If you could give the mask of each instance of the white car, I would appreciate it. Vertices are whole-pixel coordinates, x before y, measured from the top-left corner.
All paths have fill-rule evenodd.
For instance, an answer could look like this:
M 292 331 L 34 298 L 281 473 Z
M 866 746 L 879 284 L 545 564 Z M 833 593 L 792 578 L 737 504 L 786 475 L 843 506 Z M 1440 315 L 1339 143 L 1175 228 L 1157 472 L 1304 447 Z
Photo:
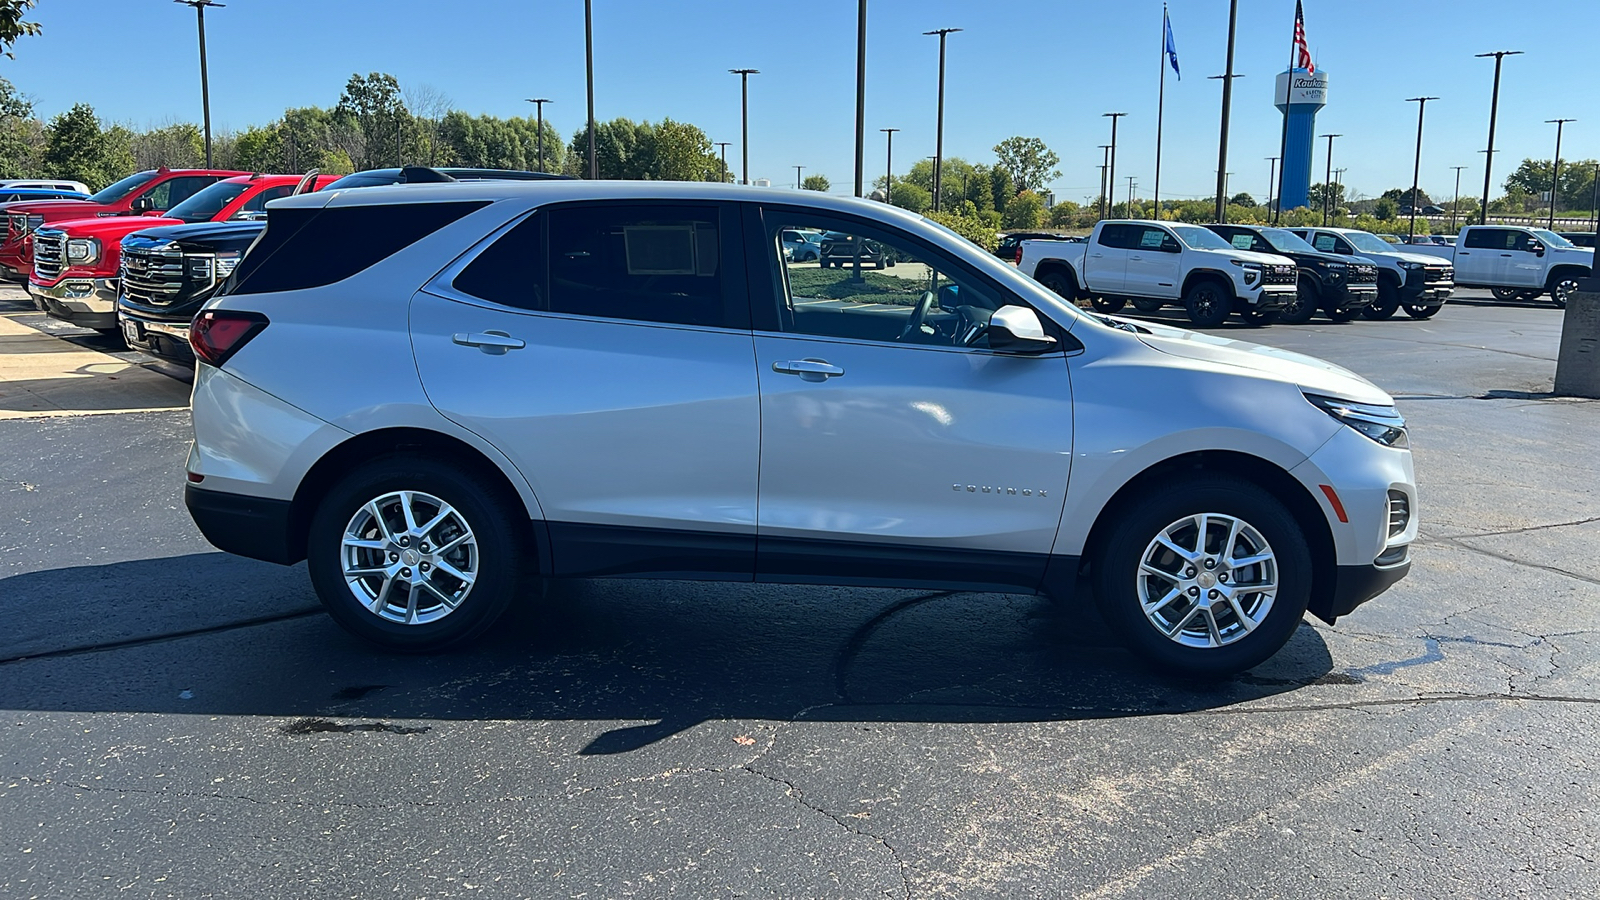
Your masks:
M 797 192 L 695 183 L 571 181 L 418 185 L 309 194 L 270 203 L 267 230 L 192 326 L 197 365 L 185 502 L 207 539 L 224 550 L 285 564 L 307 559 L 310 579 L 332 616 L 351 632 L 390 648 L 430 650 L 471 640 L 546 578 L 623 576 L 1040 593 L 1068 603 L 1082 571 L 1092 576 L 1093 595 L 1127 645 L 1161 668 L 1212 675 L 1253 667 L 1282 647 L 1308 610 L 1330 623 L 1403 577 L 1417 532 L 1416 493 L 1406 428 L 1389 395 L 1351 372 L 1308 357 L 1172 328 L 1134 326 L 1082 312 L 943 226 L 880 203 Z M 880 244 L 897 260 L 894 268 L 788 266 L 779 237 L 786 229 L 826 231 Z
M 1363 310 L 1363 317 L 1374 320 L 1387 320 L 1403 307 L 1410 318 L 1429 319 L 1442 308 L 1454 291 L 1454 271 L 1448 259 L 1441 260 L 1429 247 L 1391 243 L 1382 236 L 1354 229 L 1321 227 L 1317 228 L 1294 228 L 1288 229 L 1321 252 L 1361 258 L 1375 263 L 1379 268 L 1378 298 Z
M 1436 255 L 1453 264 L 1455 284 L 1490 289 L 1497 299 L 1530 301 L 1546 294 L 1555 306 L 1564 308 L 1582 279 L 1589 277 L 1594 267 L 1595 248 L 1577 246 L 1561 235 L 1545 229 L 1525 226 L 1476 225 L 1463 228 L 1452 246 L 1417 248 L 1422 252 Z
M 0 181 L 0 189 L 46 189 L 68 191 L 73 191 L 87 195 L 92 193 L 84 183 L 78 181 L 49 179 L 10 179 Z

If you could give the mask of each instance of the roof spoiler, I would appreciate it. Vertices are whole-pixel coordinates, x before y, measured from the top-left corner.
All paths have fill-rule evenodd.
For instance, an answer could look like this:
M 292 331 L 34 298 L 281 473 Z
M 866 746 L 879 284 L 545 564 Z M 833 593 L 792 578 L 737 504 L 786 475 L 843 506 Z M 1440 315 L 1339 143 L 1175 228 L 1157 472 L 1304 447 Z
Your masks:
M 291 196 L 296 196 L 313 191 L 315 184 L 320 174 L 319 169 L 310 169 L 297 184 Z
M 420 166 L 408 166 L 400 168 L 399 183 L 405 184 L 418 183 L 446 183 L 458 181 L 454 177 L 432 168 Z

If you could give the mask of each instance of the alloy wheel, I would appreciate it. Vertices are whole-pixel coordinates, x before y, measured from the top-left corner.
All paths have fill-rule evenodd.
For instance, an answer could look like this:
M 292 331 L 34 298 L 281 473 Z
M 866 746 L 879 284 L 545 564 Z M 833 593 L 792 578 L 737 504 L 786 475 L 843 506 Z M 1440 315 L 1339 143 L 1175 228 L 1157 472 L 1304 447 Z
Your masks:
M 1551 300 L 1557 307 L 1565 308 L 1570 297 L 1578 288 L 1578 282 L 1576 278 L 1564 276 L 1553 283 L 1549 292 Z
M 1138 601 L 1147 621 L 1169 640 L 1187 647 L 1210 648 L 1226 646 L 1249 635 L 1268 617 L 1278 592 L 1278 567 L 1276 554 L 1259 531 L 1241 518 L 1219 513 L 1200 513 L 1183 517 L 1162 529 L 1144 550 L 1136 577 Z
M 390 491 L 363 504 L 349 521 L 342 535 L 341 558 L 344 579 L 355 600 L 371 614 L 387 621 L 405 625 L 418 625 L 438 621 L 456 610 L 472 591 L 480 566 L 477 540 L 471 527 L 462 514 L 438 497 L 420 491 Z

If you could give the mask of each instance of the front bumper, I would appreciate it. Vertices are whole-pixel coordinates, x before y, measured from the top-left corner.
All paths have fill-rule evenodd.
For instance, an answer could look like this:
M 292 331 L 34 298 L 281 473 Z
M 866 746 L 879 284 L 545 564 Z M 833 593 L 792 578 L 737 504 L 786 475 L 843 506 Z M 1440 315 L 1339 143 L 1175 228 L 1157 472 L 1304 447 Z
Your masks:
M 77 277 L 68 275 L 52 285 L 45 285 L 29 279 L 28 291 L 38 305 L 52 317 L 97 330 L 113 330 L 118 327 L 117 312 L 118 278 Z
M 195 358 L 189 340 L 190 320 L 186 318 L 178 320 L 163 319 L 132 312 L 124 307 L 118 310 L 119 324 L 125 340 L 131 347 L 165 359 L 187 364 L 193 363 Z
M 1249 289 L 1238 293 L 1254 311 L 1265 312 L 1283 309 L 1296 297 L 1298 289 L 1295 284 L 1267 284 L 1257 289 Z
M 1424 306 L 1443 306 L 1453 294 L 1454 283 L 1437 281 L 1431 282 L 1425 281 L 1422 272 L 1412 272 L 1400 289 L 1401 303 Z
M 1332 625 L 1339 617 L 1350 614 L 1360 605 L 1378 596 L 1407 575 L 1411 567 L 1411 561 L 1408 554 L 1402 561 L 1391 565 L 1338 566 L 1331 591 L 1316 591 L 1308 608 L 1310 612 Z
M 1359 283 L 1348 283 L 1328 287 L 1326 294 L 1333 310 L 1358 310 L 1368 307 L 1377 300 L 1377 286 L 1375 282 L 1363 282 Z

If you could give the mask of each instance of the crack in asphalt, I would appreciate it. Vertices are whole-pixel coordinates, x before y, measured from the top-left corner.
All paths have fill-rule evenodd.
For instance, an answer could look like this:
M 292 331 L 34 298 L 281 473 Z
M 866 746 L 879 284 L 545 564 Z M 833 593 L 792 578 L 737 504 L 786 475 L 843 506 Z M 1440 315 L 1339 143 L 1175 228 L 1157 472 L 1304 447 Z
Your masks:
M 1600 587 L 1600 578 L 1564 569 L 1551 565 L 1529 562 L 1501 552 L 1471 545 L 1461 539 L 1436 535 L 1427 535 L 1426 540 L 1451 546 L 1466 551 L 1480 554 L 1516 565 L 1522 566 L 1569 578 Z M 1468 539 L 1478 535 L 1465 535 Z
M 1470 533 L 1454 536 L 1458 540 L 1464 538 L 1476 538 L 1522 534 L 1551 529 L 1577 526 L 1600 522 L 1600 516 L 1595 516 L 1572 521 L 1546 524 L 1496 531 Z
M 312 616 L 324 613 L 321 605 L 293 611 L 198 628 L 128 639 L 75 646 L 61 649 L 28 653 L 6 658 L 0 658 L 0 666 L 33 660 L 65 657 L 145 646 L 179 640 L 191 637 L 209 635 Z

